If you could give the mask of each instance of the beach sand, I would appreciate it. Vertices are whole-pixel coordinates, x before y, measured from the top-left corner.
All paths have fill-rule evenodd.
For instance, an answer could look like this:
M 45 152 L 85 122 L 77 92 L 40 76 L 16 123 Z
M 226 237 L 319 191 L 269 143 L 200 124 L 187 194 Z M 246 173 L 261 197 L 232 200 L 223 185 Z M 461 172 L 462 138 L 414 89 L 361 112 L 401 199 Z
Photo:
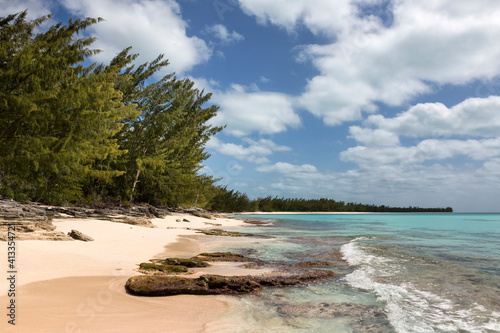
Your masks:
M 66 232 L 75 229 L 93 238 L 93 242 L 69 241 L 42 241 L 28 240 L 16 242 L 16 326 L 10 325 L 7 306 L 12 298 L 7 295 L 9 288 L 8 276 L 2 279 L 0 285 L 0 305 L 1 309 L 0 332 L 205 332 L 209 322 L 219 320 L 228 308 L 228 303 L 214 296 L 182 296 L 149 298 L 133 296 L 126 293 L 124 287 L 127 278 L 139 274 L 136 270 L 139 263 L 155 258 L 176 257 L 191 257 L 201 252 L 196 239 L 207 236 L 199 236 L 191 229 L 216 228 L 210 223 L 223 224 L 220 228 L 241 225 L 241 220 L 219 218 L 215 221 L 184 214 L 175 214 L 162 219 L 151 220 L 157 228 L 149 228 L 108 221 L 70 218 L 53 220 L 58 231 Z M 212 267 L 205 269 L 206 273 L 229 275 L 261 274 L 258 270 L 249 270 L 232 265 L 217 264 Z M 0 268 L 7 276 L 7 242 L 0 242 Z M 190 222 L 176 222 L 187 218 Z

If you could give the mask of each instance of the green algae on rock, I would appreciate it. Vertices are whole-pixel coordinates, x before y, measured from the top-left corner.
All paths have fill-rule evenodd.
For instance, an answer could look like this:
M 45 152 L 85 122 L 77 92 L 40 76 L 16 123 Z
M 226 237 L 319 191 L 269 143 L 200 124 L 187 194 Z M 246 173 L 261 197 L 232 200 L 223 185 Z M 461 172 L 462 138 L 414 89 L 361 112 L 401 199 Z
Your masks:
M 151 259 L 150 261 L 157 264 L 165 265 L 184 266 L 188 268 L 202 267 L 206 267 L 210 266 L 207 262 L 194 258 L 189 259 L 179 258 L 168 258 L 164 259 Z
M 167 265 L 151 263 L 142 263 L 139 265 L 139 269 L 143 271 L 152 272 L 173 273 L 187 273 L 189 269 L 185 266 L 179 265 Z

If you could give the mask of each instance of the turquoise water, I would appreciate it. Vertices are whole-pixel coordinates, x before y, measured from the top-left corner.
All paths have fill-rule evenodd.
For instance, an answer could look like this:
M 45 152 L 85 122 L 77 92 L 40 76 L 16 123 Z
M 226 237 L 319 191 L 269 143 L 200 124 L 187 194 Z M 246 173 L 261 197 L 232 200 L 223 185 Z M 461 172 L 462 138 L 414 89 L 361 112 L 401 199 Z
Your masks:
M 336 280 L 305 286 L 266 289 L 262 295 L 241 297 L 239 302 L 246 325 L 234 331 L 246 332 L 500 332 L 500 214 L 378 214 L 320 215 L 246 215 L 242 218 L 269 221 L 269 225 L 243 227 L 248 232 L 277 236 L 273 239 L 234 245 L 232 249 L 237 248 L 261 259 L 294 262 L 313 260 L 334 261 L 340 257 L 346 261 L 332 268 L 340 277 Z

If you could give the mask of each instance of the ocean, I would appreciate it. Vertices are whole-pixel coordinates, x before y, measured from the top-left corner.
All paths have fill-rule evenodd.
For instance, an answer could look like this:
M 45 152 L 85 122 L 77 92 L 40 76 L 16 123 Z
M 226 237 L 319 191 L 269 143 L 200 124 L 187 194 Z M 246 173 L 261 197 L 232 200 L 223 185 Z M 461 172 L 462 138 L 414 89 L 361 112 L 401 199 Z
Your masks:
M 298 215 L 244 215 L 243 219 L 267 221 L 267 225 L 242 227 L 242 231 L 277 237 L 272 239 L 261 239 L 242 243 L 232 242 L 217 250 L 238 251 L 267 261 L 285 261 L 291 263 L 303 261 L 330 261 L 337 264 L 330 269 L 338 274 L 338 279 L 308 285 L 279 288 L 266 288 L 261 294 L 224 298 L 232 304 L 229 316 L 240 321 L 241 325 L 224 329 L 224 325 L 215 323 L 212 331 L 243 332 L 449 332 L 500 332 L 500 214 L 441 214 L 320 214 Z

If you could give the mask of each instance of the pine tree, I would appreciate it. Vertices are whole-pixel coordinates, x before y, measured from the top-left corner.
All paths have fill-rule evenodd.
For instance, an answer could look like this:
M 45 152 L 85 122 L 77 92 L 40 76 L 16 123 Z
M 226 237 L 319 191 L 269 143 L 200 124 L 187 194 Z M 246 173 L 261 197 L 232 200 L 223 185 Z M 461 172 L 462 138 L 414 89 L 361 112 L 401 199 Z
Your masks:
M 124 120 L 124 126 L 117 136 L 118 142 L 128 153 L 121 158 L 116 168 L 126 170 L 124 175 L 116 179 L 117 188 L 121 191 L 123 197 L 130 201 L 134 200 L 159 204 L 167 204 L 206 201 L 204 197 L 206 189 L 211 187 L 213 178 L 197 174 L 201 167 L 201 162 L 210 156 L 205 152 L 205 145 L 211 136 L 222 130 L 222 127 L 213 127 L 205 123 L 214 116 L 219 108 L 214 105 L 204 108 L 203 105 L 209 101 L 211 95 L 194 88 L 194 83 L 188 79 L 178 80 L 174 74 L 166 75 L 156 82 L 147 84 L 151 77 L 169 64 L 161 55 L 150 63 L 146 63 L 136 67 L 130 64 L 138 55 L 129 53 L 130 47 L 121 52 L 111 63 L 126 66 L 117 80 L 116 88 L 123 92 L 123 103 L 128 104 L 136 104 L 140 115 Z
M 124 172 L 107 169 L 99 161 L 110 160 L 124 154 L 114 136 L 122 127 L 121 119 L 134 116 L 134 105 L 123 105 L 122 93 L 114 89 L 117 68 L 110 66 L 105 69 L 95 64 L 83 66 L 87 58 L 99 52 L 88 47 L 95 41 L 94 37 L 76 38 L 78 34 L 102 19 L 70 20 L 67 25 L 57 24 L 40 33 L 33 33 L 50 15 L 31 21 L 26 20 L 26 11 L 18 14 L 0 18 L 0 193 L 12 197 L 60 203 L 74 199 L 81 195 L 82 184 L 89 179 L 106 182 Z

